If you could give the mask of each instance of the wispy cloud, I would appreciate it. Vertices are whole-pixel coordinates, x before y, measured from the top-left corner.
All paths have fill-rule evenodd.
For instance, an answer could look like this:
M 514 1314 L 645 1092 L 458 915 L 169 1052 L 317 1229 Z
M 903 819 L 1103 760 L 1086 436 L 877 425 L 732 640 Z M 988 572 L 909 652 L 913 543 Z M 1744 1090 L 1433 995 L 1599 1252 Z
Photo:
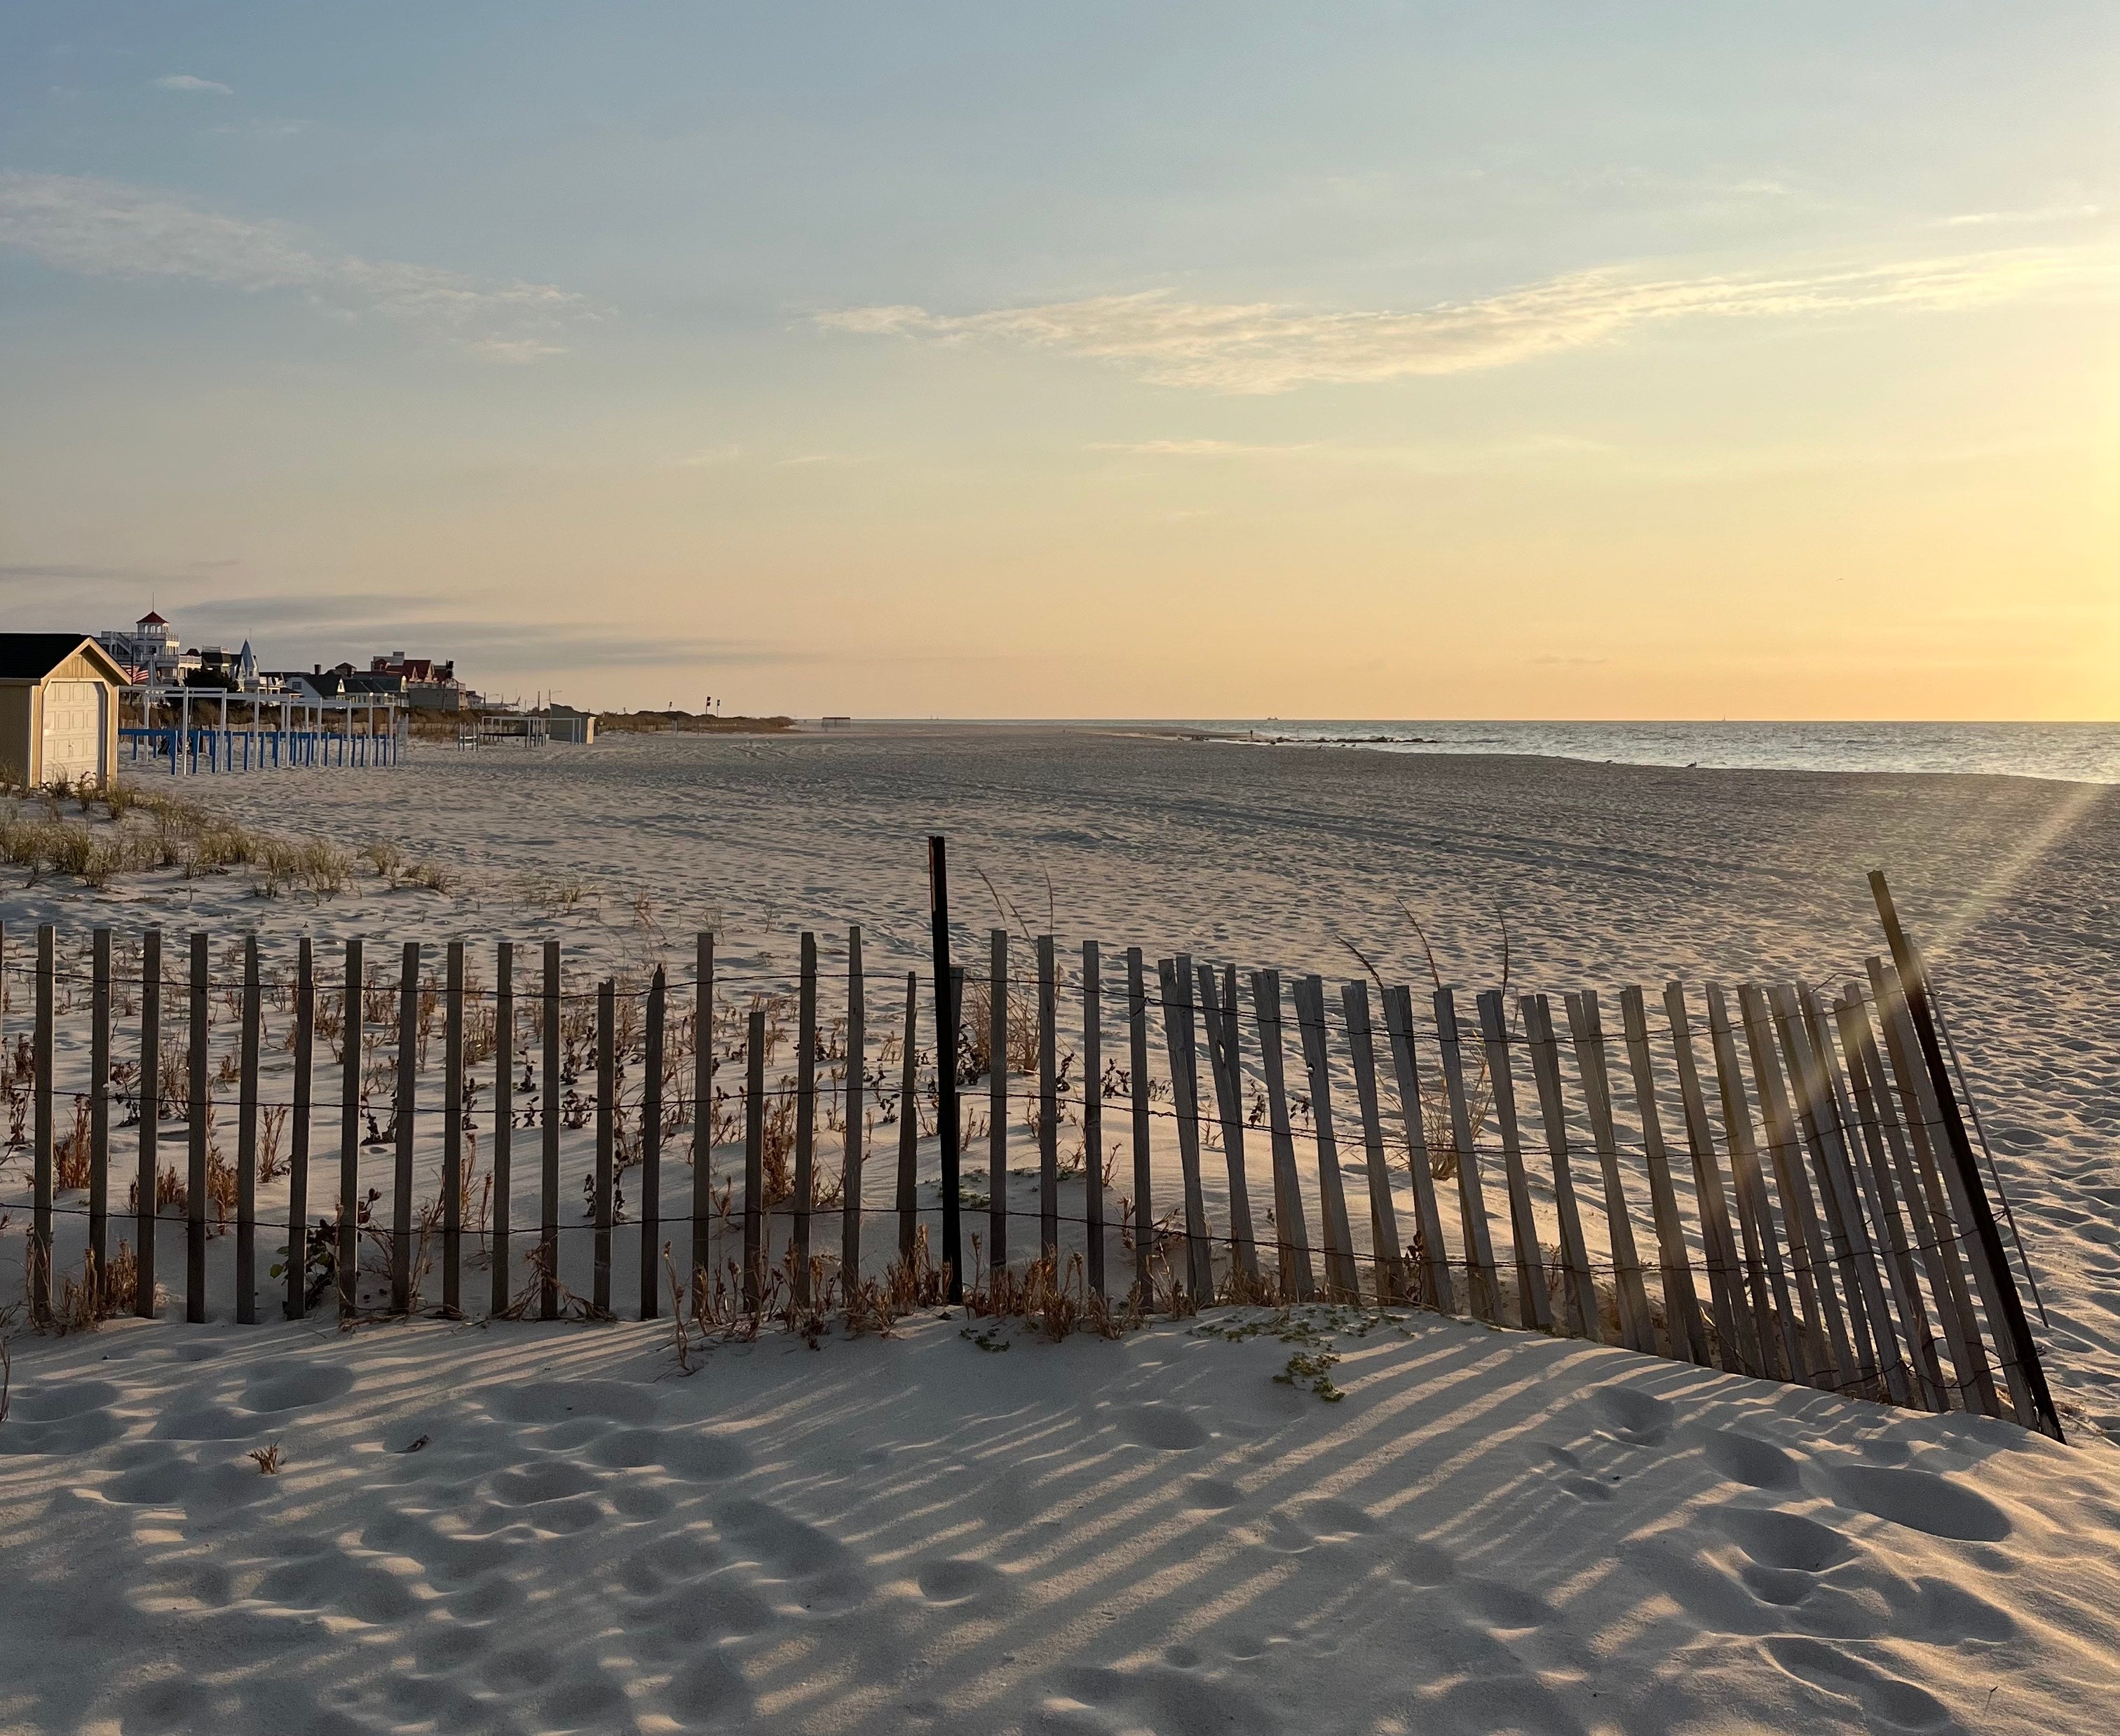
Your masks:
M 955 316 L 906 305 L 839 310 L 817 316 L 827 330 L 952 344 L 984 340 L 1127 364 L 1154 383 L 1242 393 L 1276 393 L 1310 383 L 1361 383 L 1493 369 L 1614 339 L 1646 325 L 1684 319 L 1766 319 L 1829 315 L 1866 310 L 1946 310 L 1997 302 L 2090 276 L 2111 277 L 2112 255 L 2061 249 L 2019 249 L 1889 264 L 1775 274 L 1649 278 L 1609 269 L 1570 274 L 1482 298 L 1411 311 L 1323 311 L 1280 304 L 1190 301 L 1167 289 Z
M 170 74 L 152 80 L 155 87 L 165 90 L 224 95 L 233 95 L 233 88 L 226 84 L 188 74 Z
M 1248 443 L 1206 438 L 1184 439 L 1165 438 L 1130 442 L 1093 442 L 1088 449 L 1143 456 L 1220 458 L 1264 454 L 1276 455 L 1313 450 L 1317 443 Z
M 172 194 L 91 177 L 12 173 L 0 175 L 0 240 L 54 268 L 98 276 L 197 280 L 251 293 L 293 291 L 321 309 L 343 317 L 377 314 L 447 335 L 493 360 L 518 363 L 560 352 L 549 335 L 565 323 L 596 316 L 599 310 L 584 296 L 554 286 L 523 282 L 488 282 L 440 268 L 313 250 L 284 226 L 218 212 Z
M 2077 204 L 1955 214 L 1939 220 L 1938 226 L 1955 228 L 2009 226 L 2031 226 L 2085 221 L 2104 216 L 2104 208 L 2095 203 Z

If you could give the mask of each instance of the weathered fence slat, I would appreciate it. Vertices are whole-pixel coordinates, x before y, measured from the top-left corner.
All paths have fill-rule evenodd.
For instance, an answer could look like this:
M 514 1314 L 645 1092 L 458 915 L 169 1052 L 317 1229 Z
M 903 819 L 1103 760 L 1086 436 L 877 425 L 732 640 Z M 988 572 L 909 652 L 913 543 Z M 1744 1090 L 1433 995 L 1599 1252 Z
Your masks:
M 208 1063 L 209 975 L 208 935 L 195 931 L 191 938 L 189 995 L 188 1125 L 188 1208 L 186 1230 L 187 1321 L 197 1324 L 207 1319 L 207 1212 L 209 1190 L 208 1122 L 210 1111 Z
M 412 1278 L 413 1203 L 416 1126 L 421 942 L 404 942 L 398 1001 L 398 1040 L 393 1116 L 395 1158 L 393 1216 L 391 1310 L 401 1315 L 411 1312 L 416 1304 Z
M 661 1163 L 663 1133 L 667 1001 L 667 981 L 664 969 L 658 965 L 650 982 L 646 1008 L 644 1068 L 639 1137 L 641 1172 L 638 1209 L 639 1215 L 639 1314 L 642 1319 L 656 1319 L 659 1313 L 658 1300 L 662 1189 Z
M 599 983 L 597 998 L 595 1136 L 593 1211 L 593 1311 L 605 1317 L 611 1312 L 615 1119 L 616 1116 L 616 984 L 607 977 Z
M 918 1116 L 916 1098 L 918 1082 L 917 1017 L 918 974 L 909 972 L 907 977 L 899 1111 L 900 1129 L 895 1203 L 898 1221 L 898 1245 L 900 1261 L 909 1266 L 915 1247 L 918 1203 L 917 1152 Z
M 100 1313 L 102 1299 L 107 1292 L 109 1193 L 111 980 L 111 934 L 107 928 L 97 927 L 91 936 L 91 1012 L 90 1120 L 90 1183 L 88 1252 L 84 1276 L 93 1286 Z
M 309 1179 L 312 1129 L 315 995 L 314 964 L 312 939 L 304 935 L 298 943 L 294 1014 L 294 1062 L 289 1128 L 290 1143 L 285 1313 L 291 1319 L 307 1316 Z
M 1550 1330 L 1552 1324 L 1547 1283 L 1523 1156 L 1506 1015 L 1499 990 L 1480 993 L 1476 1000 L 1492 1101 L 1504 1156 L 1505 1189 L 1509 1204 L 1513 1251 L 1518 1293 L 1518 1324 L 1529 1329 Z
M 848 939 L 848 1017 L 843 1146 L 841 1280 L 844 1295 L 851 1299 L 861 1274 L 863 1175 L 866 1133 L 866 1023 L 862 931 L 858 925 L 849 927 Z
M 711 1236 L 714 1219 L 713 1149 L 715 1111 L 713 1098 L 717 1059 L 714 1026 L 714 935 L 709 929 L 696 933 L 694 1025 L 694 1073 L 690 1270 L 688 1281 L 695 1311 L 704 1302 L 701 1292 L 713 1264 Z
M 1994 1255 L 1964 1230 L 1971 1219 L 1973 1203 L 1964 1175 L 1950 1158 L 1939 1100 L 1908 1010 L 1901 980 L 1876 960 L 1869 961 L 1880 1014 L 1887 1037 L 1887 1049 L 1918 1152 L 1927 1155 L 1924 1166 L 1937 1176 L 1944 1198 L 1932 1203 L 1932 1215 L 1957 1239 L 1988 1325 L 1988 1340 L 2001 1369 L 2015 1418 L 2028 1427 L 2036 1426 L 2036 1413 L 2029 1385 L 2006 1339 L 2001 1287 L 2009 1282 L 2006 1273 L 1998 1273 Z M 1995 1415 L 2008 1415 L 1991 1385 Z
M 1935 1411 L 1943 1409 L 1941 1371 L 1911 1256 L 1897 1192 L 1874 1124 L 1865 1124 L 1853 1103 L 1838 1041 L 1837 1009 L 1830 1024 L 1820 997 L 1806 984 L 1798 991 L 1803 1026 L 1824 1089 L 1825 1112 L 1830 1116 L 1872 1226 L 1872 1253 L 1895 1318 L 1905 1391 L 1899 1401 Z
M 742 1279 L 744 1306 L 755 1312 L 761 1305 L 768 1249 L 763 1198 L 764 1119 L 765 1014 L 762 1008 L 755 1004 L 749 1013 L 746 1033 L 746 1143 L 742 1208 L 743 1263 Z
M 1190 958 L 1182 954 L 1176 959 L 1159 961 L 1163 1018 L 1180 1152 L 1182 1196 L 1187 1256 L 1186 1289 L 1197 1305 L 1206 1305 L 1214 1296 L 1211 1242 L 1202 1196 L 1197 1075 L 1197 1040 L 1192 1017 Z
M 1824 1236 L 1789 1114 L 1763 995 L 1753 984 L 1739 987 L 1740 1008 L 1770 1159 L 1777 1182 L 1798 1299 L 1802 1307 L 1814 1384 L 1829 1390 L 1859 1389 L 1862 1378 L 1834 1285 Z
M 53 1106 L 55 962 L 55 934 L 52 924 L 38 927 L 35 984 L 33 1176 L 30 1295 L 32 1319 L 40 1326 L 52 1317 L 53 1251 L 54 1126 Z M 199 1240 L 203 1250 L 202 1222 Z
M 1276 1292 L 1282 1302 L 1309 1302 L 1316 1296 L 1316 1278 L 1308 1235 L 1307 1219 L 1295 1160 L 1285 1085 L 1281 987 L 1277 972 L 1263 970 L 1253 973 L 1253 1003 L 1267 1096 L 1270 1146 L 1274 1187 L 1277 1256 Z
M 988 999 L 988 1165 L 989 1199 L 987 1261 L 989 1275 L 997 1275 L 1007 1268 L 1008 1259 L 1008 1211 L 1009 1033 L 1008 932 L 998 926 L 990 931 Z
M 1229 1188 L 1230 1246 L 1234 1266 L 1254 1286 L 1259 1278 L 1255 1230 L 1249 1202 L 1245 1161 L 1241 1050 L 1234 968 L 1228 975 L 1225 992 L 1211 966 L 1202 963 L 1197 969 Z
M 1102 1124 L 1102 1025 L 1100 949 L 1097 941 L 1086 939 L 1082 945 L 1081 979 L 1083 1017 L 1082 1103 L 1081 1116 L 1086 1190 L 1086 1280 L 1090 1292 L 1101 1298 L 1106 1294 L 1104 1163 Z
M 509 1307 L 513 1133 L 514 1129 L 514 943 L 504 940 L 497 944 L 494 1035 L 495 1061 L 495 1105 L 491 1164 L 493 1196 L 488 1242 L 491 1313 L 498 1316 Z
M 2058 1440 L 2063 1438 L 2060 1421 L 1974 1157 L 1939 1038 L 1921 955 L 1903 929 L 1882 871 L 1872 871 L 1868 877 L 1895 964 L 1902 1002 L 1936 1101 L 1948 1167 L 1966 1196 L 1976 1271 L 1986 1273 L 1995 1286 L 1992 1300 L 1998 1347 L 2006 1338 L 2009 1351 L 2003 1365 L 2020 1422 Z
M 159 1213 L 159 1127 L 162 930 L 158 927 L 147 929 L 142 940 L 141 1058 L 138 1102 L 140 1109 L 135 1211 L 137 1259 L 135 1313 L 139 1318 L 153 1319 L 156 1305 L 156 1236 Z
M 1373 1031 L 1367 983 L 1355 981 L 1343 985 L 1342 1001 L 1363 1133 L 1378 1300 L 1381 1305 L 1410 1300 L 1382 1126 Z
M 1494 1325 L 1501 1324 L 1499 1287 L 1488 1214 L 1476 1147 L 1476 1129 L 1471 1126 L 1462 1055 L 1462 1042 L 1453 991 L 1444 987 L 1435 991 L 1433 1003 L 1450 1120 L 1452 1143 L 1466 1251 L 1469 1305 L 1475 1317 Z
M 257 936 L 253 930 L 245 935 L 240 1007 L 235 1266 L 237 1323 L 256 1324 L 256 1208 L 259 1097 L 261 989 Z
M 445 959 L 444 1040 L 442 1191 L 443 1310 L 450 1319 L 463 1316 L 461 1290 L 463 1207 L 465 1189 L 463 1129 L 465 1105 L 463 1048 L 464 951 L 461 940 L 449 942 Z
M 1149 1059 L 1144 957 L 1141 947 L 1127 949 L 1130 1115 L 1133 1182 L 1133 1236 L 1136 1270 L 1132 1292 L 1138 1305 L 1145 1310 L 1153 1296 L 1151 1264 L 1155 1252 L 1155 1222 L 1151 1203 L 1151 1140 Z
M 1803 1008 L 1792 988 L 1778 984 L 1769 991 L 1769 1003 L 1795 1093 L 1800 1122 L 1820 1177 L 1820 1190 L 1828 1204 L 1845 1294 L 1858 1330 L 1866 1328 L 1874 1362 L 1866 1371 L 1895 1403 L 1908 1404 L 1913 1400 L 1907 1361 L 1902 1352 L 1881 1278 L 1881 1259 L 1871 1236 L 1842 1123 L 1825 1082 L 1822 1058 L 1815 1050 Z
M 341 1022 L 340 1139 L 337 1242 L 334 1266 L 341 1319 L 352 1319 L 357 1306 L 359 1170 L 360 1144 L 360 1087 L 365 1010 L 362 942 L 356 938 L 346 942 Z
M 1608 1342 L 1589 1259 L 1573 1171 L 1558 1045 L 1546 994 L 1522 996 L 1519 1005 L 1532 1063 L 1553 1183 L 1563 1273 L 1564 1319 L 1569 1333 L 1599 1343 Z
M 1434 1190 L 1433 1169 L 1425 1124 L 1419 1072 L 1413 1038 L 1414 1023 L 1410 989 L 1400 984 L 1383 990 L 1383 1003 L 1401 1116 L 1406 1139 L 1410 1176 L 1416 1202 L 1420 1305 L 1446 1314 L 1456 1312 L 1455 1290 L 1450 1278 L 1448 1252 Z
M 1764 1286 L 1755 1292 L 1740 1255 L 1731 1224 L 1728 1201 L 1709 1120 L 1682 984 L 1667 982 L 1662 999 L 1672 1040 L 1688 1147 L 1693 1171 L 1719 1360 L 1725 1371 L 1766 1375 L 1771 1369 L 1760 1347 L 1769 1331 Z
M 1648 1177 L 1667 1323 L 1672 1354 L 1706 1367 L 1710 1360 L 1705 1329 L 1672 1180 L 1657 1100 L 1643 993 L 1638 985 L 1628 985 L 1620 994 L 1622 1026 L 1638 1117 L 1643 1133 L 1645 1168 Z
M 1594 990 L 1566 995 L 1564 1004 L 1602 1177 L 1622 1342 L 1629 1347 L 1652 1355 L 1659 1351 L 1620 1168 L 1601 1016 Z
M 1346 1208 L 1331 1101 L 1331 1062 L 1321 977 L 1312 975 L 1301 978 L 1295 986 L 1295 998 L 1309 1091 L 1319 1191 L 1323 1261 L 1327 1301 L 1360 1303 L 1362 1296 Z
M 1715 1061 L 1718 1085 L 1732 1157 L 1735 1193 L 1755 1300 L 1763 1287 L 1769 1299 L 1761 1308 L 1761 1341 L 1768 1373 L 1798 1384 L 1815 1384 L 1820 1375 L 1793 1304 L 1755 1138 L 1754 1129 L 1727 1003 L 1720 985 L 1710 983 L 1706 988 L 1711 1045 Z
M 801 933 L 797 1012 L 794 1171 L 790 1264 L 793 1301 L 797 1306 L 807 1306 L 811 1301 L 811 1220 L 815 1195 L 815 1156 L 816 1122 L 817 974 L 815 933 L 805 930 Z
M 556 1319 L 559 1313 L 559 1243 L 562 1067 L 561 1059 L 562 978 L 560 942 L 550 939 L 544 943 L 542 961 L 541 1150 L 540 1319 Z
M 1952 1383 L 1967 1380 L 1978 1338 L 1969 1346 L 1964 1324 L 1970 1305 L 1962 1315 L 1945 1267 L 1944 1253 L 1878 1063 L 1862 984 L 1850 982 L 1834 1009 L 1857 1115 L 1881 1189 L 1890 1199 L 1890 1237 L 1902 1287 L 1909 1297 L 1917 1332 L 1915 1346 L 1920 1376 L 1933 1385 L 1932 1408 L 1940 1412 L 1950 1409 Z M 1936 1320 L 1952 1361 L 1953 1375 L 1946 1379 L 1922 1303 L 1919 1280 L 1926 1272 Z
M 1039 1131 L 1040 1256 L 1058 1264 L 1058 1138 L 1059 1114 L 1058 1089 L 1057 1032 L 1057 970 L 1054 937 L 1048 933 L 1037 936 L 1036 946 L 1039 1063 Z

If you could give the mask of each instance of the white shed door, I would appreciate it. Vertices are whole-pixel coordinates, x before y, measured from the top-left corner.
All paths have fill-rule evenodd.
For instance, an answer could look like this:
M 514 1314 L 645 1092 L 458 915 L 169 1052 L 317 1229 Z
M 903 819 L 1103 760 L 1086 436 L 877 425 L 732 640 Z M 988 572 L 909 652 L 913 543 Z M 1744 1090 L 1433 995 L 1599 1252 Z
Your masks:
M 103 712 L 105 689 L 99 682 L 49 682 L 44 687 L 44 707 L 42 777 L 46 783 L 86 778 L 100 782 L 107 770 L 103 761 L 105 741 Z

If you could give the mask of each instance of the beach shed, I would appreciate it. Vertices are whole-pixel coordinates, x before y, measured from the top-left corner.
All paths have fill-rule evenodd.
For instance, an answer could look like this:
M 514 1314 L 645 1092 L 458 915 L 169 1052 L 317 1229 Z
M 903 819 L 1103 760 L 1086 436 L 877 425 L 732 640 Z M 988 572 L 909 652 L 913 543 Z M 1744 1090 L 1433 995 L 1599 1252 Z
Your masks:
M 0 776 L 30 785 L 46 785 L 62 780 L 103 784 L 116 763 L 119 694 L 127 674 L 91 637 L 65 633 L 0 633 Z
M 584 745 L 593 744 L 596 738 L 597 716 L 569 706 L 553 703 L 545 712 L 546 738 L 552 742 Z

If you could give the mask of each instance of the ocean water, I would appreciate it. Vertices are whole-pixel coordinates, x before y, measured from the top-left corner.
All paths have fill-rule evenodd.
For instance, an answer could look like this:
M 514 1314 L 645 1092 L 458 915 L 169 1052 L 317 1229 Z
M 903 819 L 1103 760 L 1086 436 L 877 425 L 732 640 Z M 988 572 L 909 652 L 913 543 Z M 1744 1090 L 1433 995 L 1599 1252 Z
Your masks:
M 1152 726 L 1194 730 L 1244 742 L 1294 746 L 1344 745 L 1396 752 L 1541 756 L 1648 765 L 1842 771 L 1994 774 L 2120 784 L 2120 724 L 1390 722 L 1387 721 L 1205 720 Z

